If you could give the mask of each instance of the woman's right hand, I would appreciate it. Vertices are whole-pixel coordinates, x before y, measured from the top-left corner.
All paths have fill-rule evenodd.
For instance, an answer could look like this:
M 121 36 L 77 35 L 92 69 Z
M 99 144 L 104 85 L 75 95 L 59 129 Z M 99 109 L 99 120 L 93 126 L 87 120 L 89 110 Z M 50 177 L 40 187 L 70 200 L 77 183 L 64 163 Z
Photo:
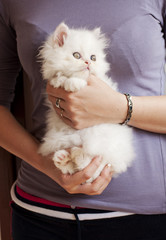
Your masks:
M 89 195 L 96 195 L 101 194 L 103 190 L 104 190 L 111 180 L 111 173 L 109 167 L 105 167 L 100 176 L 91 183 L 85 183 L 87 179 L 89 179 L 95 172 L 100 164 L 100 159 L 96 156 L 87 167 L 81 171 L 77 172 L 72 175 L 67 174 L 67 175 L 63 174 L 60 170 L 56 168 L 51 157 L 52 156 L 43 157 L 37 153 L 40 145 L 40 143 L 21 126 L 12 115 L 9 110 L 4 107 L 0 106 L 0 117 L 1 121 L 0 130 L 0 146 L 22 159 L 26 162 L 32 166 L 45 174 L 54 180 L 68 192 L 72 194 L 81 193 Z
M 48 157 L 44 157 L 42 160 L 42 164 L 41 162 L 40 167 L 43 166 L 40 170 L 55 181 L 69 193 L 72 194 L 76 194 L 80 193 L 90 195 L 97 195 L 101 194 L 110 182 L 112 177 L 112 174 L 109 166 L 105 166 L 99 177 L 94 180 L 94 181 L 90 183 L 86 183 L 87 180 L 92 177 L 95 172 L 99 166 L 101 162 L 101 158 L 99 157 L 95 157 L 87 167 L 80 171 L 73 174 L 74 175 L 67 174 L 63 174 L 54 164 L 50 156 Z

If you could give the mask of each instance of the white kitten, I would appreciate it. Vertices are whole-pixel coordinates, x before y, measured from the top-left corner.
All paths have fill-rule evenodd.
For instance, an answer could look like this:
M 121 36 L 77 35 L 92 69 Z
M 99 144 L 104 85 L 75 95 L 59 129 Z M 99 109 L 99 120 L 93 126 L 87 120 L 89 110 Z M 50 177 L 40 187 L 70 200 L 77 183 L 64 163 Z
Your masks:
M 55 165 L 64 173 L 69 173 L 71 174 L 86 167 L 90 162 L 94 156 L 102 156 L 102 163 L 94 175 L 89 181 L 93 181 L 100 173 L 106 164 L 110 163 L 115 176 L 127 170 L 127 168 L 132 162 L 134 155 L 132 144 L 132 132 L 131 128 L 117 124 L 101 124 L 81 130 L 76 130 L 65 124 L 62 120 L 56 113 L 52 106 L 47 99 L 47 103 L 49 106 L 49 111 L 47 115 L 47 130 L 40 147 L 39 152 L 44 156 L 54 152 L 53 160 Z M 42 71 L 44 79 L 48 80 L 54 88 L 62 87 L 67 91 L 77 91 L 87 85 L 87 79 L 90 73 L 95 75 L 104 81 L 113 88 L 116 89 L 116 85 L 106 74 L 109 69 L 109 65 L 106 61 L 105 56 L 105 50 L 107 46 L 107 41 L 105 37 L 101 32 L 99 28 L 93 30 L 81 29 L 69 29 L 69 27 L 62 22 L 56 29 L 54 33 L 50 35 L 40 52 L 40 57 L 42 60 Z M 71 153 L 70 153 L 64 149 L 71 148 Z

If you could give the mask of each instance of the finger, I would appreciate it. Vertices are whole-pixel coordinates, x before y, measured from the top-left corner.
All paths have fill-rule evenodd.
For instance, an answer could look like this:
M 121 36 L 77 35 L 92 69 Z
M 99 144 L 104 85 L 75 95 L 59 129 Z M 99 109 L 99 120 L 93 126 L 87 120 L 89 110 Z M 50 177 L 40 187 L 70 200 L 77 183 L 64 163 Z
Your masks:
M 68 125 L 73 128 L 73 123 L 71 119 L 69 118 L 67 113 L 65 109 L 60 107 L 61 108 L 57 108 L 55 105 L 54 108 L 56 112 L 59 117 L 59 119 L 60 117 L 62 121 Z
M 62 98 L 58 98 L 51 95 L 48 95 L 48 99 L 52 104 L 55 110 L 58 111 L 59 110 L 60 112 L 60 109 L 64 109 L 65 103 L 64 105 L 64 100 Z M 57 107 L 57 99 L 60 99 L 59 104 L 58 102 L 59 107 Z
M 62 88 L 61 87 L 57 88 L 55 88 L 48 83 L 50 82 L 48 82 L 46 87 L 46 91 L 49 96 L 54 96 L 52 97 L 60 98 L 64 100 L 65 100 L 65 95 L 66 97 L 69 93 Z
M 79 191 L 84 194 L 91 195 L 99 195 L 103 192 L 110 182 L 112 178 L 112 176 L 111 167 L 107 165 L 103 170 L 98 178 L 97 178 L 91 183 L 86 183 L 82 185 L 81 185 L 75 190 Z
M 92 177 L 95 172 L 99 166 L 101 162 L 101 158 L 99 157 L 95 157 L 88 166 L 81 171 L 77 172 L 72 175 L 67 174 L 62 175 L 62 179 L 63 187 L 70 193 L 83 193 L 81 191 L 80 185 L 86 182 L 86 180 L 87 180 Z
M 64 123 L 67 123 L 65 124 L 73 128 L 73 124 L 71 120 L 67 115 L 65 110 L 63 109 L 60 109 L 56 110 L 56 111 L 58 115 Z
M 88 79 L 88 80 L 87 84 L 90 85 L 92 85 L 96 82 L 100 80 L 101 79 L 97 78 L 94 74 L 91 74 Z
M 94 190 L 93 195 L 96 194 L 94 195 L 98 194 L 97 195 L 102 193 L 108 185 L 112 179 L 112 175 L 113 173 L 111 169 L 111 166 L 110 165 L 106 165 L 100 175 L 93 183 L 94 185 L 94 189 L 92 189 L 97 191 L 95 192 Z M 97 186 L 95 189 L 95 185 Z M 97 188 L 98 186 L 98 190 Z
M 80 186 L 80 184 L 84 184 L 86 181 L 92 177 L 100 165 L 102 160 L 102 157 L 101 156 L 97 156 L 95 157 L 94 157 L 88 166 L 83 169 L 83 170 L 76 173 L 75 174 L 76 179 L 78 179 L 77 182 Z
M 64 89 L 60 88 L 55 88 L 48 82 L 46 86 L 46 90 L 47 94 L 55 97 L 61 97 L 59 96 L 57 95 L 62 93 L 60 92 Z
M 64 100 L 62 98 L 61 101 L 59 103 L 59 109 L 56 105 L 56 102 L 57 98 L 50 95 L 48 95 L 48 98 L 50 102 L 51 102 L 53 107 L 57 114 L 63 121 L 64 122 L 71 127 L 74 128 L 74 125 L 72 121 L 69 116 L 68 112 L 65 109 L 66 105 Z

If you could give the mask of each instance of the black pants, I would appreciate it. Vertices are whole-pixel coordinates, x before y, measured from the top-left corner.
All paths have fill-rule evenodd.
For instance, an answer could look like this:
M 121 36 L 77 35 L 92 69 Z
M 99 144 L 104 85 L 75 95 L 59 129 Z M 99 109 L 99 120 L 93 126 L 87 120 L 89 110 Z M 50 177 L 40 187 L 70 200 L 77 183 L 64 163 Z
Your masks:
M 12 234 L 13 240 L 79 240 L 81 235 L 81 240 L 166 240 L 166 214 L 160 215 L 133 215 L 122 217 L 106 219 L 98 220 L 90 220 L 82 221 L 81 220 L 79 224 L 78 221 L 58 219 L 34 213 L 21 208 L 13 203 L 12 206 Z

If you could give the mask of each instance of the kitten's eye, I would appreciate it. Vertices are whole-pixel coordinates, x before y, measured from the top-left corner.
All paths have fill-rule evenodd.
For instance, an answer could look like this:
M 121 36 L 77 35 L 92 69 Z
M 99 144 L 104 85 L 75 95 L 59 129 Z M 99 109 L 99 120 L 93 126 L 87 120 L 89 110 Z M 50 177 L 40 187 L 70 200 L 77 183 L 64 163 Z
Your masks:
M 96 61 L 96 56 L 95 55 L 91 55 L 90 59 L 93 61 Z
M 73 55 L 76 59 L 80 59 L 81 57 L 80 53 L 78 52 L 74 52 Z

